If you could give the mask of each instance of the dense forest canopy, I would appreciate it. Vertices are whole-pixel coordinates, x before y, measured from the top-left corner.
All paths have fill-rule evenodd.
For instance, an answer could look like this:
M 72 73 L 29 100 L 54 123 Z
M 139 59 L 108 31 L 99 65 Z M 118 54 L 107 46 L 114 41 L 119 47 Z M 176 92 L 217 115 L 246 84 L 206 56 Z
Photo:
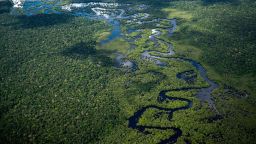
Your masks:
M 0 1 L 0 132 L 0 143 L 146 143 L 224 143 L 251 143 L 255 142 L 256 100 L 256 58 L 255 54 L 256 44 L 256 4 L 254 0 L 79 0 L 27 1 L 22 8 L 13 8 L 11 1 Z M 104 6 L 96 2 L 105 2 Z M 115 5 L 109 3 L 119 3 Z

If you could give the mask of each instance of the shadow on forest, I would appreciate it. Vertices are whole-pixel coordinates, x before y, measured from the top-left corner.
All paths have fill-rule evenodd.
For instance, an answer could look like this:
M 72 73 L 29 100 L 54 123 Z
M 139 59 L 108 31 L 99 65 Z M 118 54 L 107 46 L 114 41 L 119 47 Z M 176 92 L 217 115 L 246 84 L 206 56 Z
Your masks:
M 6 24 L 2 24 L 5 26 L 11 26 L 15 29 L 19 29 L 22 28 L 27 29 L 31 28 L 48 27 L 56 25 L 71 22 L 74 17 L 70 15 L 66 14 L 38 14 L 40 15 L 24 16 L 18 16 L 16 17 L 18 21 L 12 23 Z
M 7 1 L 0 1 L 0 14 L 5 13 L 9 13 L 12 6 L 11 2 Z
M 62 52 L 62 55 L 67 56 L 74 59 L 91 59 L 94 63 L 99 64 L 103 66 L 112 66 L 114 65 L 113 60 L 107 55 L 110 55 L 114 53 L 114 51 L 108 50 L 97 50 L 95 47 L 96 43 L 95 41 L 91 41 L 89 42 L 82 42 L 75 45 L 69 48 L 68 48 Z
M 40 15 L 26 16 L 20 16 L 18 17 L 19 21 L 17 25 L 18 25 L 23 28 L 29 28 L 46 27 L 51 26 L 59 24 L 66 23 L 72 20 L 74 18 L 70 15 L 64 14 L 38 14 Z
M 232 73 L 240 75 L 246 73 L 255 73 L 256 66 L 254 62 L 255 58 L 251 52 L 256 45 L 252 45 L 248 46 L 251 42 L 251 41 L 255 41 L 255 37 L 256 35 L 255 30 L 256 28 L 254 24 L 256 21 L 251 13 L 247 13 L 249 14 L 243 17 L 244 13 L 241 12 L 241 15 L 226 14 L 219 18 L 214 19 L 214 28 L 206 32 L 199 31 L 190 27 L 185 25 L 181 26 L 179 31 L 175 33 L 175 36 L 171 38 L 178 41 L 183 40 L 190 45 L 200 48 L 208 48 L 208 50 L 203 52 L 202 57 L 208 64 L 217 66 L 216 71 L 220 73 Z M 198 19 L 206 19 L 202 16 L 197 18 L 193 21 L 196 25 Z M 211 16 L 210 12 L 204 14 Z M 188 23 L 186 20 L 181 23 Z M 220 62 L 220 59 L 225 60 Z
M 234 4 L 238 4 L 241 2 L 238 0 L 202 0 L 203 4 L 205 5 L 209 5 L 219 3 L 229 3 Z
M 125 84 L 125 88 L 127 89 L 127 94 L 131 95 L 132 92 L 134 95 L 139 94 L 141 94 L 149 91 L 157 86 L 162 81 L 167 77 L 164 73 L 153 70 L 152 70 L 145 71 L 147 72 L 137 74 L 134 78 L 133 76 L 134 79 Z M 143 77 L 147 77 L 145 76 L 154 77 L 157 79 L 147 82 L 143 82 L 143 80 L 139 77 L 145 78 Z

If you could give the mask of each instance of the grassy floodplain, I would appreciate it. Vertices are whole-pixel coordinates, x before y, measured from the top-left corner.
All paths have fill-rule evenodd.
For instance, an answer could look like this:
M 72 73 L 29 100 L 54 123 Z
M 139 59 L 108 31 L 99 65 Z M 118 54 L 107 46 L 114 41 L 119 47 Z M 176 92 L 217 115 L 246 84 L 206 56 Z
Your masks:
M 141 53 L 145 50 L 157 50 L 166 53 L 167 47 L 161 44 L 156 48 L 153 42 L 147 41 L 154 25 L 127 25 L 122 21 L 122 32 L 127 37 L 122 37 L 102 46 L 98 43 L 110 33 L 110 26 L 104 21 L 89 20 L 85 18 L 66 14 L 52 14 L 46 15 L 42 14 L 28 17 L 10 15 L 10 3 L 0 2 L 0 89 L 0 143 L 7 143 L 143 143 L 157 143 L 175 133 L 171 131 L 161 131 L 154 129 L 147 129 L 151 134 L 146 135 L 128 127 L 128 119 L 139 109 L 148 105 L 154 105 L 172 108 L 183 106 L 185 103 L 178 101 L 167 103 L 157 103 L 157 97 L 160 90 L 191 86 L 192 85 L 176 77 L 177 73 L 192 70 L 199 74 L 189 63 L 169 60 L 162 60 L 169 65 L 163 68 L 155 65 L 154 62 L 141 59 Z M 256 117 L 255 65 L 256 9 L 256 3 L 250 0 L 224 1 L 201 1 L 197 0 L 181 1 L 156 1 L 152 0 L 136 1 L 119 1 L 114 2 L 129 3 L 136 5 L 145 4 L 150 6 L 142 12 L 150 14 L 157 18 L 177 18 L 177 29 L 172 37 L 168 38 L 165 30 L 160 38 L 173 44 L 176 53 L 175 57 L 182 57 L 195 59 L 207 69 L 209 77 L 218 83 L 220 87 L 212 93 L 217 108 L 222 118 L 218 119 L 215 112 L 210 109 L 206 103 L 202 104 L 195 96 L 196 90 L 167 93 L 168 95 L 188 99 L 193 102 L 193 107 L 184 111 L 175 112 L 171 121 L 168 120 L 168 115 L 164 113 L 159 116 L 159 111 L 152 109 L 146 112 L 139 121 L 140 125 L 161 126 L 174 126 L 180 128 L 183 132 L 177 143 L 249 143 L 253 143 L 255 139 Z M 134 71 L 115 67 L 115 52 L 125 53 L 127 59 L 136 62 L 138 69 Z M 203 87 L 208 85 L 199 75 L 192 86 Z M 125 33 L 129 27 L 144 30 L 139 32 Z M 132 42 L 128 42 L 127 39 L 136 37 L 139 33 L 142 37 Z M 158 29 L 169 25 L 163 20 Z M 71 2 L 88 2 L 90 1 L 75 0 Z M 131 45 L 135 45 L 137 48 L 131 49 Z

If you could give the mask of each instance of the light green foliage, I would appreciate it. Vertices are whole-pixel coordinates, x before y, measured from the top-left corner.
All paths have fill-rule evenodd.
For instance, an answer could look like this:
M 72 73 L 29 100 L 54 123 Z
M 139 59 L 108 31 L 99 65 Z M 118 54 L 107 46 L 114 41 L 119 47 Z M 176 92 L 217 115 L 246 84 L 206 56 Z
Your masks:
M 146 135 L 128 127 L 128 118 L 141 108 L 150 105 L 154 105 L 167 108 L 177 108 L 187 104 L 181 101 L 171 101 L 160 103 L 156 100 L 160 91 L 184 87 L 207 87 L 208 85 L 199 75 L 195 68 L 188 63 L 174 60 L 161 59 L 169 65 L 163 68 L 155 65 L 152 61 L 141 59 L 141 53 L 146 50 L 156 50 L 162 52 L 167 52 L 167 46 L 161 42 L 157 48 L 148 38 L 151 34 L 151 28 L 155 28 L 152 24 L 146 25 L 122 25 L 122 30 L 125 36 L 103 46 L 98 43 L 109 34 L 110 28 L 105 22 L 88 20 L 84 18 L 67 15 L 44 15 L 28 17 L 18 17 L 10 16 L 4 7 L 0 12 L 0 103 L 0 143 L 128 143 L 157 143 L 175 133 L 171 130 L 164 131 L 153 129 L 145 129 L 152 134 Z M 150 4 L 150 8 L 143 11 L 156 17 L 169 18 L 177 18 L 178 26 L 173 36 L 169 38 L 164 30 L 168 25 L 168 21 L 162 21 L 158 28 L 165 33 L 159 38 L 173 44 L 176 56 L 190 58 L 197 60 L 207 69 L 209 77 L 215 80 L 220 84 L 220 88 L 212 93 L 218 110 L 224 118 L 213 120 L 216 113 L 209 108 L 207 103 L 202 103 L 195 96 L 197 90 L 173 92 L 166 93 L 169 96 L 190 99 L 194 103 L 190 109 L 174 112 L 172 121 L 168 121 L 168 115 L 163 111 L 152 109 L 145 112 L 140 120 L 139 124 L 151 126 L 167 126 L 180 128 L 183 133 L 176 143 L 182 144 L 185 140 L 194 143 L 252 143 L 255 138 L 255 87 L 255 66 L 253 54 L 255 46 L 254 40 L 255 36 L 254 4 L 243 2 L 239 4 L 223 3 L 207 3 L 200 1 L 183 1 L 161 2 L 153 0 L 147 1 L 132 1 L 138 4 L 143 3 Z M 134 61 L 138 66 L 137 70 L 133 72 L 114 67 L 115 52 L 123 53 L 127 59 Z M 194 70 L 198 76 L 193 84 L 189 84 L 182 80 L 177 78 L 175 74 L 188 70 Z M 238 91 L 247 90 L 249 97 L 236 97 L 225 92 L 224 84 L 235 86 Z M 130 27 L 144 30 L 128 34 L 124 32 Z M 131 42 L 125 41 L 139 34 L 143 37 Z M 132 44 L 136 46 L 133 50 L 129 49 Z M 151 55 L 159 55 L 152 51 Z

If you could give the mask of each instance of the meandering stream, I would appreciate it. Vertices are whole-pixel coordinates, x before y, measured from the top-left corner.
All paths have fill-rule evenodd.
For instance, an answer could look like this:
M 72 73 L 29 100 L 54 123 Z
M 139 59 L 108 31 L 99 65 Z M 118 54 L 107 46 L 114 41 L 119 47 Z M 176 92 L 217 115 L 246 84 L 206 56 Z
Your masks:
M 151 109 L 155 109 L 161 111 L 163 111 L 170 116 L 168 116 L 168 120 L 172 121 L 172 117 L 175 112 L 187 110 L 193 106 L 193 102 L 190 100 L 185 98 L 175 97 L 171 95 L 167 95 L 170 93 L 179 91 L 179 92 L 196 90 L 198 91 L 196 95 L 200 100 L 202 102 L 207 102 L 210 108 L 211 108 L 217 113 L 218 113 L 211 95 L 212 91 L 218 88 L 218 84 L 211 80 L 207 76 L 207 72 L 203 66 L 198 62 L 194 60 L 186 58 L 178 57 L 174 57 L 175 53 L 173 45 L 171 43 L 161 40 L 158 38 L 162 33 L 156 30 L 152 30 L 152 34 L 149 38 L 156 43 L 164 43 L 168 48 L 168 53 L 163 53 L 158 51 L 146 50 L 141 54 L 141 58 L 153 61 L 160 66 L 165 67 L 168 65 L 161 59 L 171 60 L 189 63 L 197 70 L 200 76 L 203 80 L 209 84 L 209 87 L 182 87 L 173 89 L 161 90 L 156 98 L 157 102 L 160 104 L 166 101 L 180 101 L 185 103 L 185 105 L 179 107 L 173 108 L 169 108 L 153 105 L 144 106 L 139 109 L 129 118 L 128 127 L 139 131 L 146 134 L 150 134 L 147 129 L 163 130 L 162 131 L 168 130 L 172 130 L 176 133 L 167 138 L 160 141 L 159 143 L 175 143 L 182 134 L 182 128 L 172 127 L 174 126 L 166 127 L 161 127 L 144 125 L 140 125 L 139 122 L 140 119 L 147 110 Z M 26 2 L 23 5 L 24 14 L 28 15 L 28 16 L 36 14 L 43 9 L 46 14 L 51 13 L 58 13 L 69 12 L 77 16 L 83 16 L 88 18 L 97 19 L 101 19 L 105 20 L 114 27 L 111 33 L 105 40 L 101 41 L 102 45 L 106 44 L 122 36 L 121 27 L 119 19 L 127 19 L 131 17 L 133 18 L 138 15 L 128 16 L 124 16 L 125 10 L 116 8 L 119 4 L 95 3 L 84 3 L 72 4 L 64 6 L 61 6 L 58 2 L 53 4 L 44 4 L 39 1 L 35 2 Z M 163 20 L 169 20 L 170 27 L 166 29 L 169 37 L 173 36 L 175 30 L 177 26 L 176 19 L 158 19 L 150 21 L 142 21 L 150 15 L 146 14 L 140 18 L 140 24 L 160 21 Z M 122 66 L 133 67 L 134 63 L 130 61 L 124 61 L 124 55 L 120 53 L 117 53 L 116 61 L 118 65 Z M 191 71 L 177 74 L 177 78 L 182 79 L 186 81 L 190 78 L 195 78 L 196 76 L 195 72 Z M 90 7 L 94 14 L 86 12 L 83 10 L 88 7 Z M 109 9 L 106 7 L 112 7 Z M 13 11 L 14 14 L 17 11 Z M 150 54 L 152 53 L 156 55 Z
M 197 94 L 196 95 L 201 101 L 202 102 L 206 102 L 208 103 L 210 108 L 211 108 L 217 113 L 218 113 L 213 100 L 211 96 L 212 91 L 217 88 L 218 88 L 218 84 L 211 80 L 207 77 L 207 72 L 202 65 L 198 62 L 194 60 L 186 58 L 178 57 L 172 57 L 168 58 L 167 56 L 171 56 L 175 54 L 171 43 L 165 42 L 156 37 L 161 35 L 161 33 L 159 33 L 153 32 L 153 33 L 150 37 L 151 40 L 157 42 L 162 42 L 168 45 L 168 51 L 167 53 L 163 53 L 158 51 L 152 51 L 147 50 L 143 52 L 141 57 L 144 59 L 148 59 L 154 61 L 158 65 L 163 66 L 163 62 L 162 62 L 158 59 L 166 59 L 190 63 L 199 73 L 202 78 L 211 86 L 207 87 L 183 87 L 174 89 L 164 90 L 160 91 L 158 96 L 157 99 L 158 103 L 162 103 L 165 101 L 179 101 L 187 103 L 183 106 L 175 108 L 168 108 L 152 105 L 146 106 L 141 108 L 137 111 L 134 114 L 134 115 L 129 118 L 129 122 L 128 126 L 131 128 L 136 129 L 141 132 L 146 133 L 147 133 L 146 129 L 167 130 L 172 130 L 176 133 L 175 134 L 170 136 L 170 137 L 160 141 L 159 143 L 163 144 L 168 143 L 173 143 L 177 142 L 177 139 L 182 135 L 182 131 L 180 128 L 174 127 L 161 127 L 142 125 L 139 124 L 139 121 L 142 116 L 147 110 L 152 109 L 156 109 L 162 111 L 164 111 L 169 115 L 168 120 L 171 121 L 173 116 L 174 112 L 188 109 L 192 107 L 192 101 L 188 99 L 170 96 L 167 95 L 167 93 L 175 92 L 179 91 L 183 91 L 198 90 Z M 170 23 L 172 27 L 167 29 L 169 33 L 170 38 L 173 34 L 177 26 L 176 23 L 176 19 L 172 19 L 171 18 Z M 155 53 L 159 56 L 153 55 L 151 55 L 151 53 Z M 177 74 L 177 77 L 182 79 L 182 77 Z

